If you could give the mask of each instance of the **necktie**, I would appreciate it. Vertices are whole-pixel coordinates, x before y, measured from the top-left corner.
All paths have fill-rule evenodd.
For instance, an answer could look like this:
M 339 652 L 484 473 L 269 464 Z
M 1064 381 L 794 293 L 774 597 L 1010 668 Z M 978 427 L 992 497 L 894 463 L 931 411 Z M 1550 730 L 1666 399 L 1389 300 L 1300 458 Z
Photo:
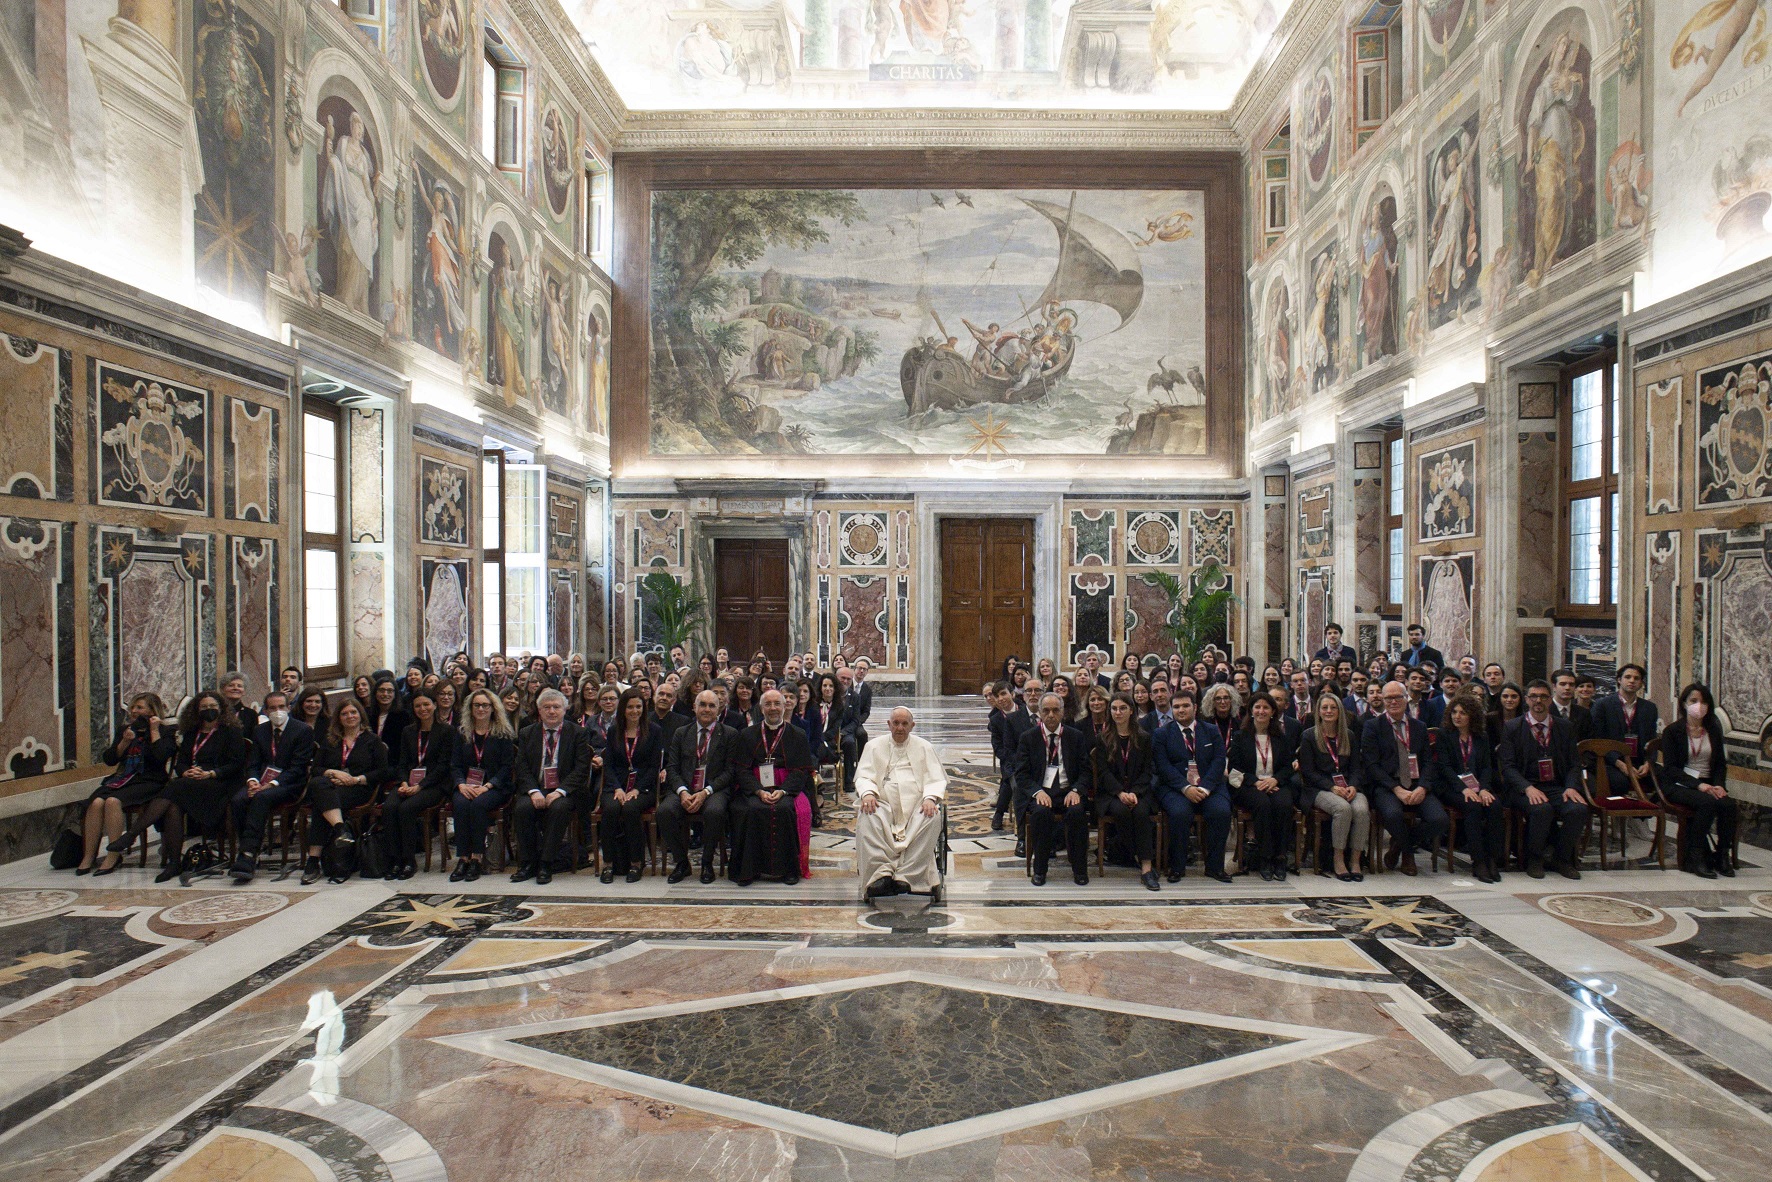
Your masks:
M 1548 736 L 1549 730 L 1548 723 L 1534 723 L 1534 730 L 1538 744 L 1542 748 L 1548 748 Z
M 698 763 L 704 759 L 710 742 L 711 727 L 705 727 L 701 729 L 697 744 L 696 756 Z
M 544 758 L 544 767 L 555 765 L 558 739 L 558 732 L 554 730 L 546 731 L 547 737 Z
M 272 751 L 274 755 L 280 743 L 281 730 L 279 728 L 273 730 L 273 736 Z

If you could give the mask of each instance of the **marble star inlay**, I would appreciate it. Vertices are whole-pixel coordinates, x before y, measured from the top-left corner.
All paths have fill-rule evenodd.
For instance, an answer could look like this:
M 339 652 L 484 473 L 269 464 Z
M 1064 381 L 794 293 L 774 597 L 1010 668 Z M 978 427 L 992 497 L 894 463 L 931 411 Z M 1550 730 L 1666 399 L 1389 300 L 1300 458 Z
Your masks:
M 452 931 L 459 931 L 465 928 L 466 922 L 488 918 L 483 910 L 491 904 L 465 904 L 461 895 L 436 905 L 417 898 L 406 899 L 408 909 L 373 913 L 379 922 L 367 925 L 373 927 L 402 926 L 400 935 L 407 935 L 435 924 Z
M 1360 904 L 1336 904 L 1336 918 L 1360 921 L 1364 923 L 1363 931 L 1368 933 L 1392 926 L 1405 930 L 1414 936 L 1421 936 L 1425 927 L 1454 928 L 1453 916 L 1439 912 L 1419 911 L 1420 900 L 1412 900 L 1399 905 L 1369 898 Z
M 1366 1041 L 1367 1035 L 1193 1012 L 1099 997 L 912 972 L 900 972 L 443 1037 L 435 1041 L 486 1056 L 884 1156 L 900 1158 L 1329 1053 Z

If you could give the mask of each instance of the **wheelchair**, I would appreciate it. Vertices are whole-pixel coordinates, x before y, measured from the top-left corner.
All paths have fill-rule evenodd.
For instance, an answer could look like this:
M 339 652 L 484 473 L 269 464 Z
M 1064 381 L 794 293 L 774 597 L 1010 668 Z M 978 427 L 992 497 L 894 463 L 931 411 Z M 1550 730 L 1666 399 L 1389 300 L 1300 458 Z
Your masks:
M 935 866 L 938 878 L 937 884 L 930 891 L 910 891 L 902 894 L 871 898 L 866 897 L 863 883 L 863 901 L 874 910 L 893 910 L 882 905 L 885 900 L 921 896 L 928 898 L 927 909 L 941 906 L 945 896 L 945 880 L 948 872 L 949 852 L 948 810 L 945 799 L 940 805 L 938 815 L 938 827 L 935 852 Z

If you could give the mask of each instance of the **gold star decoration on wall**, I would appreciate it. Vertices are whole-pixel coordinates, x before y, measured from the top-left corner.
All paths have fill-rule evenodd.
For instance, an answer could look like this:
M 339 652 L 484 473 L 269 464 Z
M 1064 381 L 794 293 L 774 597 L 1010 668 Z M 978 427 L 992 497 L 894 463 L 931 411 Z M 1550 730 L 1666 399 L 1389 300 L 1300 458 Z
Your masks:
M 381 920 L 370 927 L 404 926 L 399 935 L 408 935 L 435 924 L 451 931 L 462 931 L 466 926 L 465 920 L 487 918 L 483 909 L 490 904 L 464 904 L 461 895 L 440 904 L 433 904 L 417 898 L 407 900 L 409 910 L 381 911 L 373 914 Z
M 1006 456 L 1007 449 L 1003 441 L 1015 437 L 1008 429 L 1008 424 L 996 421 L 993 409 L 988 410 L 983 422 L 968 416 L 968 421 L 975 430 L 973 445 L 967 449 L 967 455 L 979 455 L 988 460 L 994 452 Z
M 1424 934 L 1422 929 L 1428 927 L 1451 929 L 1453 916 L 1444 913 L 1419 911 L 1420 900 L 1411 900 L 1399 906 L 1367 898 L 1363 904 L 1336 904 L 1336 918 L 1350 919 L 1364 922 L 1363 933 L 1368 933 L 1390 926 L 1398 927 L 1418 937 Z
M 200 196 L 200 208 L 197 219 L 198 225 L 214 236 L 198 257 L 198 269 L 206 271 L 219 259 L 219 268 L 225 277 L 225 290 L 228 295 L 235 294 L 237 277 L 243 284 L 255 269 L 246 236 L 253 228 L 259 216 L 255 213 L 235 217 L 230 184 L 225 184 L 220 204 L 206 188 Z

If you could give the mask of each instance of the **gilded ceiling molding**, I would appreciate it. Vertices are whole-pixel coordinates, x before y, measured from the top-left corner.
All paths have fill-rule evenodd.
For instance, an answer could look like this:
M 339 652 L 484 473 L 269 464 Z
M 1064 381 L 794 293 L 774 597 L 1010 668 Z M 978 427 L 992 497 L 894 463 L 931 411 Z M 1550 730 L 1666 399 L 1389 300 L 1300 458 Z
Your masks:
M 530 40 L 547 59 L 555 74 L 571 91 L 593 126 L 594 139 L 612 149 L 624 126 L 634 117 L 585 45 L 582 36 L 564 12 L 558 0 L 506 0 L 506 6 L 527 32 Z
M 1330 32 L 1343 20 L 1342 0 L 1296 0 L 1268 42 L 1267 49 L 1256 61 L 1225 117 L 1244 141 L 1253 139 L 1261 124 L 1292 85 L 1293 79 L 1322 52 Z
M 622 151 L 673 151 L 699 149 L 829 149 L 943 147 L 990 149 L 1067 147 L 1128 150 L 1183 149 L 1241 151 L 1243 142 L 1223 115 L 1216 113 L 1149 111 L 1052 111 L 1001 109 L 962 111 L 840 109 L 836 110 L 657 111 L 631 112 L 616 146 Z

